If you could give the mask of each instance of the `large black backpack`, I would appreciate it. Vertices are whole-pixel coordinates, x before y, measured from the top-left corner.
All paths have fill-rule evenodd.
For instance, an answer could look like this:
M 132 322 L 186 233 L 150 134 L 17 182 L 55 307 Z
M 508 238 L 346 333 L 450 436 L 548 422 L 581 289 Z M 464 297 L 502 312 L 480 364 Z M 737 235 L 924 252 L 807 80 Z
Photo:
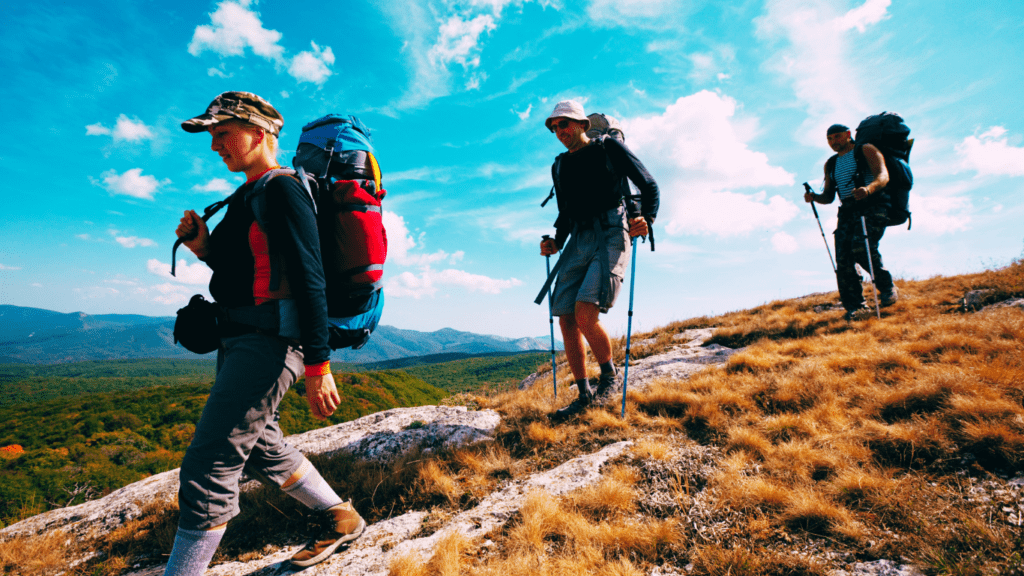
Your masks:
M 859 174 L 868 174 L 867 163 L 862 149 L 865 144 L 873 144 L 883 155 L 889 175 L 889 182 L 885 189 L 890 201 L 887 226 L 899 225 L 910 220 L 909 201 L 909 192 L 913 186 L 913 175 L 909 165 L 909 158 L 914 139 L 908 139 L 911 130 L 900 115 L 892 112 L 884 112 L 865 118 L 856 128 L 854 152 Z

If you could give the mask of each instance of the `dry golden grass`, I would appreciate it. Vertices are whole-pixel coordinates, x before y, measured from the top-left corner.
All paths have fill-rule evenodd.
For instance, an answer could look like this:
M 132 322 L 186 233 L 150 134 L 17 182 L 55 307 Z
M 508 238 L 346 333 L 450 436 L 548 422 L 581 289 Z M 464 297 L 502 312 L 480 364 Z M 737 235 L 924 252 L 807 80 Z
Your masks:
M 0 568 L 4 574 L 23 576 L 49 576 L 67 569 L 72 552 L 77 548 L 74 537 L 62 532 L 53 532 L 42 535 L 17 538 L 0 543 Z
M 554 398 L 549 377 L 531 388 L 466 397 L 467 402 L 499 411 L 503 418 L 494 444 L 452 451 L 413 455 L 383 467 L 343 459 L 315 462 L 329 482 L 372 522 L 413 509 L 436 509 L 442 516 L 466 509 L 506 479 L 518 480 L 619 440 L 634 440 L 630 454 L 607 468 L 600 483 L 557 499 L 541 492 L 530 494 L 515 519 L 487 537 L 493 546 L 448 536 L 431 558 L 398 557 L 389 568 L 394 576 L 457 574 L 526 576 L 649 573 L 654 565 L 692 566 L 696 575 L 825 575 L 831 565 L 796 555 L 809 541 L 846 552 L 854 558 L 907 558 L 934 574 L 969 574 L 978 565 L 993 573 L 1011 573 L 1024 565 L 1024 537 L 987 515 L 1001 514 L 965 500 L 964 474 L 990 478 L 1024 473 L 1024 317 L 1017 308 L 964 314 L 961 298 L 970 289 L 991 289 L 997 297 L 1024 296 L 1024 262 L 1006 268 L 958 277 L 898 282 L 902 299 L 876 319 L 846 323 L 839 311 L 814 312 L 815 306 L 831 307 L 837 294 L 819 294 L 708 318 L 695 318 L 635 336 L 634 358 L 659 353 L 677 344 L 671 337 L 689 328 L 717 327 L 711 342 L 748 349 L 732 356 L 724 369 L 705 371 L 681 381 L 662 379 L 642 391 L 630 389 L 625 420 L 615 406 L 592 409 L 564 425 L 551 426 L 545 415 L 575 398 L 567 366 L 558 367 L 559 394 Z M 234 520 L 225 539 L 225 554 L 240 554 L 297 534 L 305 521 L 301 510 L 270 490 L 246 496 L 237 529 Z M 645 517 L 643 504 L 652 481 L 640 460 L 655 470 L 674 465 L 680 438 L 716 448 L 716 472 L 700 481 L 700 494 L 684 471 L 666 480 L 679 511 Z M 699 498 L 723 527 L 709 535 L 694 531 L 688 510 Z M 115 573 L 132 554 L 121 554 L 97 573 Z M 167 541 L 156 521 L 147 539 Z M 625 342 L 615 341 L 613 354 L 621 363 Z
M 459 486 L 453 478 L 434 460 L 428 460 L 419 467 L 418 482 L 421 483 L 423 492 L 444 498 L 450 502 L 456 502 L 461 491 Z

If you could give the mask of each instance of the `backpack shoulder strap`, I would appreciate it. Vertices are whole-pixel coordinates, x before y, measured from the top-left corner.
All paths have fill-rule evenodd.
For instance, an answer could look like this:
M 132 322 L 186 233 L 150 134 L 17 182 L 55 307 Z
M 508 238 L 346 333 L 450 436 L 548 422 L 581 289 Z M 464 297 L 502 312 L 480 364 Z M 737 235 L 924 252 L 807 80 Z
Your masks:
M 309 196 L 313 207 L 314 214 L 316 214 L 317 208 L 316 200 L 309 181 L 315 182 L 314 176 L 307 174 L 300 166 L 299 171 L 286 168 L 279 168 L 268 171 L 259 179 L 253 189 L 246 194 L 245 201 L 252 210 L 256 221 L 263 230 L 267 231 L 267 207 L 265 189 L 272 179 L 279 176 L 290 176 L 301 183 Z M 276 290 L 280 288 L 281 279 L 279 267 L 272 264 L 269 285 L 269 290 Z

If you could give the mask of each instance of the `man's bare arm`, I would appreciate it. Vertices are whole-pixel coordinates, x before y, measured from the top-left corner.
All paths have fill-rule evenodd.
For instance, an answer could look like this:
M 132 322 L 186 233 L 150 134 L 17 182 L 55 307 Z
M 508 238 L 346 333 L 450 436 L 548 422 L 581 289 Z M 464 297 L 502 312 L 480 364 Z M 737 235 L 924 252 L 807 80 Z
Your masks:
M 889 176 L 883 155 L 876 147 L 871 144 L 866 144 L 862 147 L 862 151 L 869 166 L 872 172 L 875 176 L 874 180 L 866 186 L 856 188 L 854 191 L 854 197 L 858 200 L 862 200 L 870 195 L 882 190 L 889 183 Z

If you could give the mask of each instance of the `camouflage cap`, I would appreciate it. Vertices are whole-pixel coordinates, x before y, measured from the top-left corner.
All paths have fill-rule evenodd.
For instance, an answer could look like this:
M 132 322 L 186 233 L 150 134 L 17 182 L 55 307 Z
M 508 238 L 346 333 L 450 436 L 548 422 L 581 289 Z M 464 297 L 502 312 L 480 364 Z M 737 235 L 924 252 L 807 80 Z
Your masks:
M 204 113 L 182 123 L 182 128 L 187 132 L 193 133 L 204 132 L 211 126 L 230 119 L 239 119 L 264 129 L 273 135 L 278 136 L 284 122 L 280 113 L 266 100 L 255 94 L 246 92 L 231 91 L 222 93 L 213 100 Z

